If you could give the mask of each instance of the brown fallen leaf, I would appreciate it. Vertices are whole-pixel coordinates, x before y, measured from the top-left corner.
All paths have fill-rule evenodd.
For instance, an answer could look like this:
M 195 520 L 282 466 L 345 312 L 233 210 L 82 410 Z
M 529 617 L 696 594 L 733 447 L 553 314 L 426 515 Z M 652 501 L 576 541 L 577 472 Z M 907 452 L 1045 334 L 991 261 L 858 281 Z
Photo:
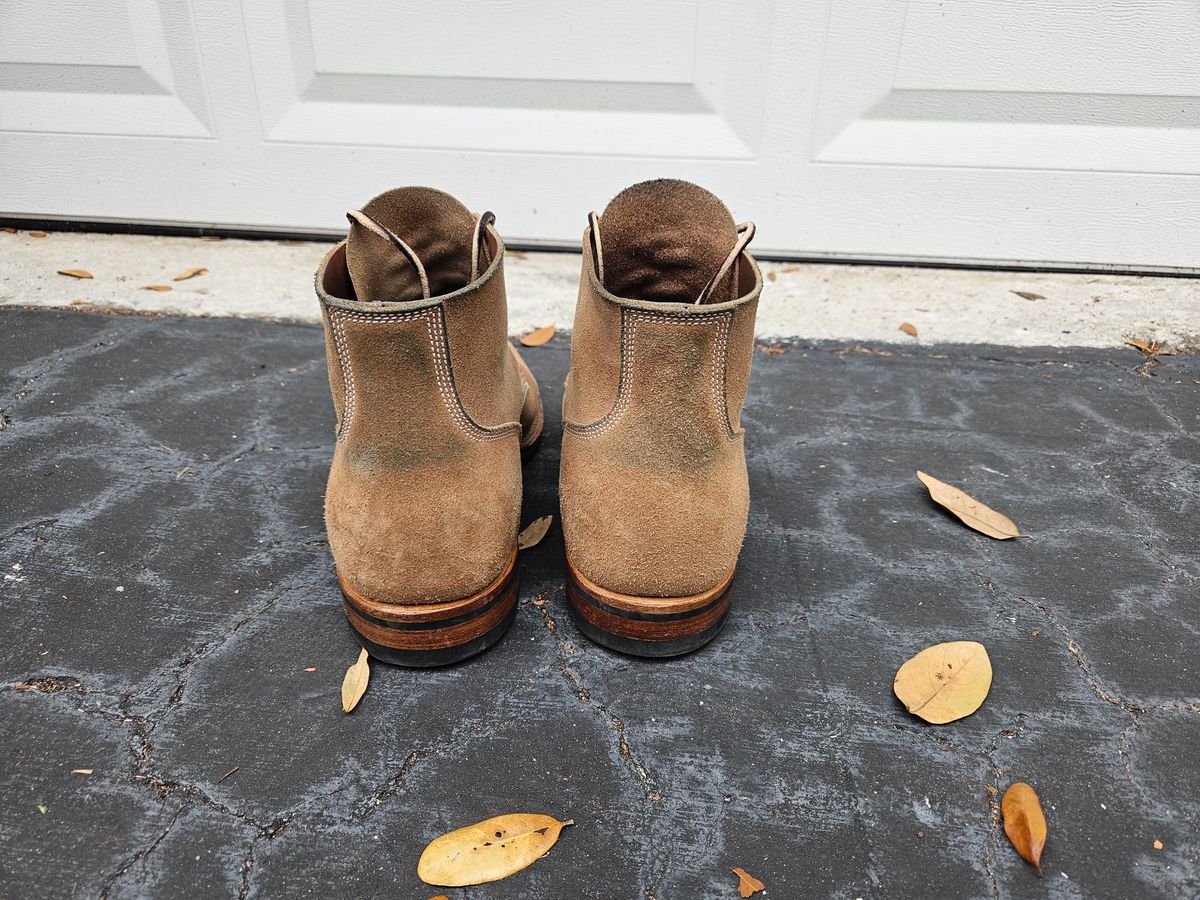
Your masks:
M 348 714 L 357 706 L 367 688 L 370 675 L 369 658 L 366 650 L 362 649 L 355 663 L 347 669 L 342 685 L 341 691 L 343 711 Z
M 498 816 L 445 834 L 435 839 L 425 848 L 418 862 L 417 874 L 425 883 L 438 886 L 460 887 L 496 881 L 523 869 L 545 855 L 557 841 L 563 827 L 573 824 L 573 820 L 562 822 L 545 815 L 517 813 Z
M 79 279 L 92 279 L 94 276 L 89 271 L 80 269 L 59 269 L 56 273 L 63 275 Z
M 739 895 L 743 898 L 749 898 L 755 893 L 765 891 L 766 886 L 762 881 L 749 874 L 747 871 L 739 867 L 731 867 L 730 871 L 739 877 Z
M 72 770 L 71 774 L 92 775 L 94 770 L 89 768 L 79 768 Z
M 29 237 L 34 238 L 44 238 L 48 236 L 47 232 L 38 230 L 34 230 L 29 232 Z
M 1046 298 L 1042 295 L 1034 292 L 1013 290 L 1010 292 L 1024 299 L 1032 301 Z
M 1013 784 L 1005 791 L 1001 803 L 1005 833 L 1019 854 L 1034 867 L 1040 877 L 1042 873 L 1040 860 L 1047 835 L 1047 825 L 1038 796 L 1031 786 L 1021 781 Z
M 944 724 L 969 716 L 981 706 L 988 693 L 992 679 L 992 668 L 985 646 L 975 641 L 954 641 L 934 645 L 923 650 L 907 661 L 897 671 L 894 681 L 894 692 L 910 713 L 934 724 Z
M 959 489 L 918 470 L 916 474 L 919 479 L 927 488 L 932 499 L 952 513 L 967 526 L 994 539 L 1005 540 L 1022 536 L 1017 526 L 1011 519 L 979 502 Z
M 145 286 L 141 289 L 159 292 L 165 292 L 173 290 L 169 285 L 154 284 Z
M 1160 340 L 1150 341 L 1135 338 L 1126 340 L 1126 344 L 1137 349 L 1146 356 L 1173 355 L 1168 353 L 1164 355 L 1164 342 Z
M 773 271 L 767 274 L 768 281 L 773 282 L 777 280 L 777 273 Z
M 0 228 L 0 232 L 9 234 L 13 234 L 17 233 L 17 228 L 10 226 L 4 226 Z
M 544 538 L 548 531 L 553 519 L 553 515 L 546 515 L 535 520 L 518 534 L 518 546 L 521 550 L 530 548 L 537 545 Z
M 903 322 L 899 327 L 900 331 L 914 338 L 918 337 L 918 332 L 915 326 L 907 322 Z
M 519 338 L 521 345 L 528 347 L 535 347 L 543 345 L 552 339 L 556 331 L 555 325 L 549 325 L 537 329 Z
M 173 277 L 173 281 L 181 281 L 205 274 L 208 272 L 207 268 L 201 267 L 191 267 Z

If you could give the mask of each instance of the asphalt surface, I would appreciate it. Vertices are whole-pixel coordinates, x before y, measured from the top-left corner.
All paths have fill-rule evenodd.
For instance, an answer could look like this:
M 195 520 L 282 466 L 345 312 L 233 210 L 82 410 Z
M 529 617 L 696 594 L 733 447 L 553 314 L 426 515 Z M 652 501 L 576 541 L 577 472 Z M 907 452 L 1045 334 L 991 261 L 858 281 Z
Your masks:
M 446 670 L 410 671 L 375 664 L 370 689 L 353 715 L 340 712 L 339 685 L 358 648 L 342 614 L 322 525 L 322 489 L 334 437 L 320 331 L 308 326 L 0 309 L 0 895 L 7 897 L 210 897 L 735 898 L 734 865 L 765 881 L 769 897 L 1190 897 L 1200 895 L 1200 528 L 1200 356 L 1164 357 L 1153 369 L 1133 350 L 788 345 L 758 354 L 745 420 L 753 502 L 729 624 L 713 644 L 687 658 L 650 663 L 590 645 L 565 612 L 560 528 L 522 556 L 521 609 L 507 639 L 480 658 Z M 419 883 L 414 864 L 427 841 L 452 828 L 514 810 L 575 819 L 547 858 L 493 886 L 443 891 Z M 897 666 L 928 644 L 957 638 L 984 642 L 996 673 L 989 698 L 974 716 L 939 728 L 909 717 L 890 690 Z M 547 397 L 547 438 L 526 471 L 525 520 L 555 512 L 559 405 L 569 343 L 564 336 L 525 354 Z M 1050 822 L 1042 880 L 1018 858 L 998 826 L 998 792 L 1021 779 L 1039 790 Z M 998 543 L 969 530 L 933 505 L 913 474 L 920 467 L 1011 515 L 1032 538 Z

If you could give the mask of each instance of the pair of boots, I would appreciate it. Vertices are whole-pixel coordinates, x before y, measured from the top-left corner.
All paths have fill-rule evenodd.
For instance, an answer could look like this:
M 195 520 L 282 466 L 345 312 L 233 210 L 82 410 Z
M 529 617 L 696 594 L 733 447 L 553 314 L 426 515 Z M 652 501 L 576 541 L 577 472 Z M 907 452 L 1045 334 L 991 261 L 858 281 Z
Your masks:
M 518 595 L 517 539 L 522 499 L 522 462 L 536 449 L 545 421 L 537 382 L 508 339 L 502 244 L 491 213 L 473 214 L 449 194 L 412 186 L 385 192 L 349 215 L 349 237 L 328 252 L 316 275 L 338 434 L 326 495 L 327 531 L 348 618 L 371 656 L 410 667 L 448 664 L 478 653 L 501 638 L 515 617 Z M 739 421 L 750 371 L 757 300 L 763 283 L 757 266 L 745 249 L 755 229 L 736 225 L 718 198 L 687 181 L 657 180 L 629 187 L 589 221 L 564 399 L 560 494 L 568 598 L 580 629 L 597 642 L 625 653 L 668 657 L 698 648 L 718 633 L 728 613 L 732 578 L 748 519 L 748 482 Z

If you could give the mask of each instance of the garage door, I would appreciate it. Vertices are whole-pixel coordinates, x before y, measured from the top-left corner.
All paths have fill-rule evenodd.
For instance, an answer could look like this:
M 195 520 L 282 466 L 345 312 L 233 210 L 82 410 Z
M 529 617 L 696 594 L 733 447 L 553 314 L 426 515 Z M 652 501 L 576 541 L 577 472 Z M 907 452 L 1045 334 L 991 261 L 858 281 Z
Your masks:
M 758 221 L 760 250 L 791 256 L 977 260 L 1180 268 L 1196 266 L 1200 216 L 1200 9 L 1193 0 L 844 0 L 785 2 L 766 0 L 614 0 L 583 6 L 545 0 L 424 0 L 406 3 L 261 0 L 0 0 L 0 215 L 193 224 L 315 232 L 344 229 L 344 209 L 394 184 L 429 183 L 495 211 L 510 242 L 568 244 L 578 240 L 587 212 L 633 181 L 667 174 L 696 180 L 729 200 L 737 216 Z

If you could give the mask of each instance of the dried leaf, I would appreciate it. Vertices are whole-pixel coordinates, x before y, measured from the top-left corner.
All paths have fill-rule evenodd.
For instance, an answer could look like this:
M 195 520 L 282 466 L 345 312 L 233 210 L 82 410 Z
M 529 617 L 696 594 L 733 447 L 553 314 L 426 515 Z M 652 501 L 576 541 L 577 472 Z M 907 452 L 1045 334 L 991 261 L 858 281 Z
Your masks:
M 89 768 L 79 768 L 72 770 L 71 774 L 92 775 L 94 770 Z
M 1032 301 L 1046 298 L 1042 295 L 1034 292 L 1012 290 L 1010 292 L 1024 299 Z
M 754 893 L 765 891 L 766 886 L 762 881 L 751 875 L 742 868 L 738 867 L 731 867 L 731 871 L 739 877 L 739 895 L 743 898 L 750 898 Z
M 13 234 L 17 233 L 17 228 L 10 226 L 4 226 L 0 228 L 0 232 L 9 234 Z
M 169 285 L 154 284 L 144 286 L 142 289 L 159 292 L 165 292 L 173 290 Z
M 223 236 L 215 235 L 202 235 L 200 239 L 204 241 L 222 241 L 225 239 Z
M 537 329 L 519 338 L 521 344 L 527 347 L 534 347 L 543 345 L 553 338 L 557 328 L 553 325 L 549 325 Z
M 918 332 L 915 326 L 907 322 L 903 322 L 899 327 L 900 331 L 910 336 L 915 338 L 918 336 Z
M 366 650 L 362 649 L 355 663 L 348 668 L 345 674 L 341 690 L 343 711 L 348 714 L 357 706 L 367 688 L 370 675 L 369 658 Z
M 34 238 L 44 238 L 48 236 L 47 232 L 38 230 L 34 230 L 29 232 L 29 237 Z
M 573 820 L 562 822 L 545 815 L 517 813 L 498 816 L 448 833 L 432 841 L 424 850 L 418 863 L 417 874 L 426 884 L 454 887 L 473 885 L 499 880 L 525 868 L 543 856 L 555 844 L 563 827 L 573 824 Z
M 969 716 L 981 706 L 988 693 L 992 679 L 992 669 L 987 652 L 982 644 L 972 641 L 956 641 L 936 644 L 921 651 L 902 665 L 895 676 L 894 692 L 910 713 L 934 724 L 944 724 Z
M 1040 877 L 1042 873 L 1040 859 L 1047 836 L 1047 824 L 1037 794 L 1030 785 L 1022 782 L 1013 783 L 1005 792 L 1001 802 L 1001 808 L 1005 833 L 1018 853 L 1035 868 Z
M 553 519 L 551 514 L 537 519 L 518 534 L 518 546 L 521 550 L 530 548 L 537 545 L 544 538 L 548 531 Z
M 1126 341 L 1126 344 L 1137 349 L 1146 356 L 1169 355 L 1173 354 L 1163 354 L 1164 342 L 1159 340 L 1153 341 L 1147 341 L 1140 339 L 1134 338 Z
M 1164 845 L 1162 841 L 1158 839 L 1153 841 L 1153 849 L 1160 850 L 1164 849 Z
M 430 897 L 429 900 L 450 900 L 446 895 L 435 895 L 437 896 Z
M 80 269 L 59 269 L 56 273 L 63 275 L 79 279 L 92 279 L 94 276 L 88 271 Z
M 767 273 L 767 277 L 770 282 L 773 282 L 777 280 L 777 273 L 773 271 Z
M 1011 519 L 979 502 L 959 489 L 918 470 L 916 475 L 927 488 L 932 499 L 952 513 L 969 527 L 990 537 L 1000 540 L 1006 540 L 1022 536 L 1019 529 Z
M 207 268 L 201 267 L 191 267 L 182 272 L 174 277 L 172 280 L 177 282 L 189 279 L 193 277 L 208 273 Z

